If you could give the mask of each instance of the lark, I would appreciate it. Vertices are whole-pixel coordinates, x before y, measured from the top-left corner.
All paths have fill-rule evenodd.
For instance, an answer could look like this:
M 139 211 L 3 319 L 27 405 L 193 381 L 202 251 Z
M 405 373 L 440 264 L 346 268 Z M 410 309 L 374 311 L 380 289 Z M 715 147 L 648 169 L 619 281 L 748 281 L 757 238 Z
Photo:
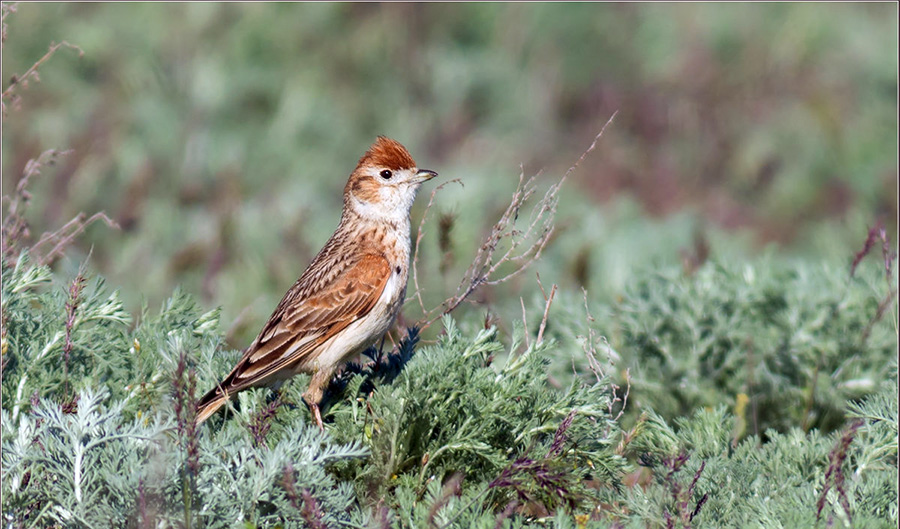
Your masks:
M 395 140 L 379 136 L 351 173 L 344 190 L 342 215 L 337 229 L 305 271 L 287 292 L 257 336 L 228 375 L 198 402 L 197 423 L 202 423 L 238 392 L 253 387 L 278 387 L 286 380 L 299 373 L 310 373 L 312 378 L 303 396 L 319 428 L 324 429 L 319 405 L 329 381 L 345 363 L 378 340 L 391 328 L 405 299 L 410 261 L 410 210 L 421 184 L 437 176 L 436 172 L 419 168 L 405 147 Z

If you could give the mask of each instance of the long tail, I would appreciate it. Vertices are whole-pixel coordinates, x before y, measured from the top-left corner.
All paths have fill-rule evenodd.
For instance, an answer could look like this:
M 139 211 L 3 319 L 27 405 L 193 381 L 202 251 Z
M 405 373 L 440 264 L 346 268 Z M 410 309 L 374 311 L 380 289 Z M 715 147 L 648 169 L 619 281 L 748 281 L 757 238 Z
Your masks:
M 197 406 L 197 411 L 196 424 L 199 425 L 229 401 L 230 396 L 222 392 L 219 386 L 212 389 L 199 400 Z

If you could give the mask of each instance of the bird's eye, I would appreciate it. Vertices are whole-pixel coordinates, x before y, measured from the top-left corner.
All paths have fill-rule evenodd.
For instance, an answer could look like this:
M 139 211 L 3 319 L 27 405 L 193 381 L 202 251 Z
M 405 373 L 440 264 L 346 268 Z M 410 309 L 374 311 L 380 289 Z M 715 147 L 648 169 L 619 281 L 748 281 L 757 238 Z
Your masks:
M 384 179 L 390 179 L 392 176 L 392 172 L 389 170 L 383 170 L 380 172 L 380 176 Z

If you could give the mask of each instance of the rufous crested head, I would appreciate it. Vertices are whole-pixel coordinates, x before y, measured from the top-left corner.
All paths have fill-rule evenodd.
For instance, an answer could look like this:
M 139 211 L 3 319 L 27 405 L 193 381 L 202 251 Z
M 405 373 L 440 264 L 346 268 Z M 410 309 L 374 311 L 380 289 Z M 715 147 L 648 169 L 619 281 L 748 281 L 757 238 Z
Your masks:
M 401 219 L 406 219 L 421 184 L 438 175 L 433 171 L 417 168 L 416 163 L 403 145 L 396 141 L 380 135 L 375 142 L 360 159 L 357 166 L 348 179 L 344 196 L 344 214 L 371 219 L 395 223 Z
M 382 136 L 378 136 L 375 142 L 359 160 L 357 169 L 366 165 L 371 166 L 383 167 L 394 170 L 412 169 L 416 167 L 416 163 L 406 148 L 400 143 L 395 140 Z

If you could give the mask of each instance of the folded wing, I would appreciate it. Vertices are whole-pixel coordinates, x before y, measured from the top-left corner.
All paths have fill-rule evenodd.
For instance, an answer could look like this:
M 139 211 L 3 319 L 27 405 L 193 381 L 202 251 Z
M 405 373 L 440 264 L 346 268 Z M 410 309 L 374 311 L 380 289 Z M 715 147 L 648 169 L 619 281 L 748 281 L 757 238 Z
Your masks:
M 315 291 L 300 293 L 301 281 L 288 291 L 262 330 L 232 371 L 219 385 L 204 396 L 198 404 L 198 423 L 212 414 L 235 393 L 244 389 L 265 384 L 281 370 L 295 367 L 314 359 L 316 349 L 352 323 L 368 314 L 381 296 L 391 273 L 390 265 L 384 256 L 369 254 L 361 257 Z

